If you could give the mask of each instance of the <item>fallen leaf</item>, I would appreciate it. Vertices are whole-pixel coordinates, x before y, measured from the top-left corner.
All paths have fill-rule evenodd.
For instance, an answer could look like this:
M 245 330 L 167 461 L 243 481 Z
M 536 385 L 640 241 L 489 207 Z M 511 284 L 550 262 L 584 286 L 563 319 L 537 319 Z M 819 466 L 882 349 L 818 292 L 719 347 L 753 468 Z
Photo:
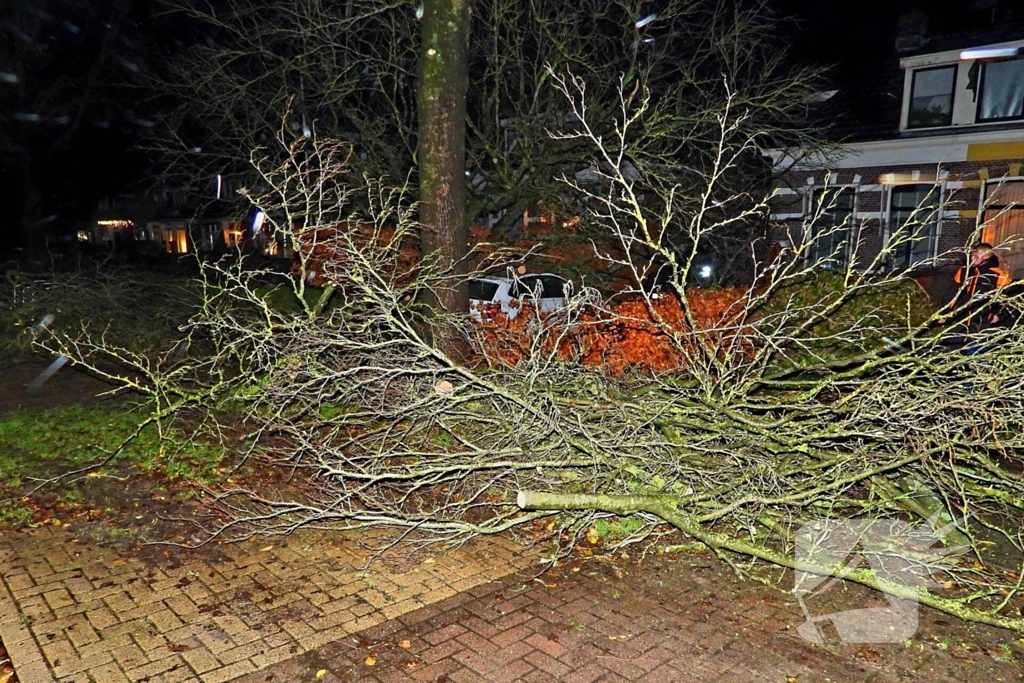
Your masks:
M 374 666 L 376 662 L 375 658 L 371 656 L 370 656 L 366 658 L 364 663 L 368 666 Z
M 863 646 L 859 651 L 855 653 L 855 657 L 871 662 L 877 662 L 881 655 L 879 652 Z
M 411 648 L 411 642 L 408 640 L 403 640 L 398 643 L 399 647 L 404 648 L 402 649 L 407 649 Z

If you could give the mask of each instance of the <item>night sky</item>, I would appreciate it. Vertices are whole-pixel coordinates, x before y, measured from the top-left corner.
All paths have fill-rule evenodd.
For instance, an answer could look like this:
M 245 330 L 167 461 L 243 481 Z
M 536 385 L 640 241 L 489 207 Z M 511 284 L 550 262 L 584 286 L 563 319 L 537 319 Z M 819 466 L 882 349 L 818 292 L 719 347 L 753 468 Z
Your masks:
M 117 192 L 146 175 L 146 158 L 133 149 L 145 131 L 146 120 L 132 107 L 139 93 L 128 87 L 145 68 L 146 60 L 160 59 L 153 47 L 169 28 L 154 26 L 148 12 L 149 0 L 137 0 L 129 6 L 114 0 L 0 0 L 4 11 L 0 49 L 0 201 L 6 210 L 0 217 L 0 252 L 17 244 L 19 219 L 27 201 L 19 174 L 29 167 L 46 207 L 38 216 L 56 212 L 65 221 L 85 220 L 100 196 Z M 922 7 L 930 16 L 930 28 L 938 33 L 984 26 L 1024 13 L 1020 0 L 968 0 L 933 2 L 906 0 L 862 0 L 856 3 L 839 3 L 828 0 L 768 0 L 777 18 L 789 18 L 779 32 L 791 42 L 793 59 L 836 67 L 832 73 L 838 87 L 849 85 L 868 74 L 880 60 L 892 59 L 899 14 Z M 74 100 L 87 90 L 91 101 L 77 110 Z M 41 6 L 53 12 L 43 20 L 33 11 Z M 34 68 L 34 76 L 22 79 L 18 72 Z M 40 121 L 25 120 L 38 113 Z

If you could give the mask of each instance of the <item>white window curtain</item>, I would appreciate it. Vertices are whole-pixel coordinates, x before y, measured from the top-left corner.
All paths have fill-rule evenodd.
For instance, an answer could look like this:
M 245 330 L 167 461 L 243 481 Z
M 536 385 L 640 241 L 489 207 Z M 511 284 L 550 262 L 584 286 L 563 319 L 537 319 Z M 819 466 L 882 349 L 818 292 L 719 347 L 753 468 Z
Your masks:
M 996 61 L 985 64 L 979 115 L 979 120 L 988 120 L 1024 117 L 1024 58 L 1007 61 Z
M 982 217 L 982 240 L 995 246 L 1002 265 L 1006 269 L 1013 275 L 1014 279 L 1024 279 L 1024 179 L 992 181 L 986 187 L 986 195 Z

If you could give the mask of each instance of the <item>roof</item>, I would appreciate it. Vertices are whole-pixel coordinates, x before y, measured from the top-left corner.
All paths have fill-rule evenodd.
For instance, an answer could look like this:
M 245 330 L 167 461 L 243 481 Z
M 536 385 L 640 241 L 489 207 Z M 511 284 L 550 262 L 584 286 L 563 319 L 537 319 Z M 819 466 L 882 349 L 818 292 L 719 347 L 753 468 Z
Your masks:
M 872 62 L 847 76 L 848 83 L 839 87 L 837 93 L 821 107 L 820 115 L 829 123 L 828 137 L 836 142 L 854 142 L 886 139 L 898 137 L 903 93 L 903 72 L 895 58 L 882 63 Z
M 1024 21 L 1001 23 L 979 29 L 950 34 L 926 37 L 923 46 L 914 50 L 908 50 L 900 52 L 899 57 L 915 56 L 963 49 L 971 47 L 996 44 L 1016 40 L 1024 39 Z

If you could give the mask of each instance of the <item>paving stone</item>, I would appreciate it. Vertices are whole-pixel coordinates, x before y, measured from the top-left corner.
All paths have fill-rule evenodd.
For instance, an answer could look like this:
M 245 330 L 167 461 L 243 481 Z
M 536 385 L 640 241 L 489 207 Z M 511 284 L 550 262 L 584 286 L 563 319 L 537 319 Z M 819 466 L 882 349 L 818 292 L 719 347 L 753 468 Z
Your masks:
M 148 663 L 136 668 L 125 671 L 132 681 L 137 681 L 162 675 L 179 670 L 188 671 L 190 675 L 195 675 L 180 655 L 176 654 L 172 654 Z
M 129 677 L 120 667 L 113 663 L 95 667 L 88 672 L 91 683 L 135 683 L 138 679 Z
M 830 642 L 818 646 L 803 642 L 793 631 L 804 621 L 799 606 L 780 593 L 707 568 L 716 561 L 705 556 L 695 563 L 657 558 L 640 567 L 634 562 L 599 562 L 550 570 L 541 582 L 507 572 L 537 566 L 534 558 L 507 539 L 491 539 L 398 572 L 380 563 L 361 576 L 362 555 L 343 543 L 323 543 L 323 536 L 299 536 L 267 543 L 221 547 L 228 561 L 212 563 L 203 551 L 182 551 L 171 566 L 150 565 L 84 545 L 68 544 L 64 530 L 47 528 L 44 532 L 0 538 L 0 632 L 24 683 L 46 683 L 55 672 L 67 683 L 87 672 L 95 683 L 121 683 L 137 673 L 151 683 L 210 682 L 255 683 L 310 680 L 320 667 L 328 671 L 322 681 L 452 681 L 728 681 L 841 680 L 853 683 L 892 683 L 896 680 L 966 681 L 980 668 L 941 650 L 923 635 L 912 646 L 873 647 L 866 655 L 856 646 Z M 1020 660 L 1006 662 L 985 659 L 986 681 L 1014 680 Z M 870 595 L 853 590 L 826 603 L 834 610 L 866 605 Z M 934 624 L 922 615 L 922 628 L 937 629 L 954 644 L 959 631 Z M 1010 638 L 1013 656 L 1024 658 L 1024 651 Z M 375 667 L 364 665 L 370 651 L 375 652 Z

